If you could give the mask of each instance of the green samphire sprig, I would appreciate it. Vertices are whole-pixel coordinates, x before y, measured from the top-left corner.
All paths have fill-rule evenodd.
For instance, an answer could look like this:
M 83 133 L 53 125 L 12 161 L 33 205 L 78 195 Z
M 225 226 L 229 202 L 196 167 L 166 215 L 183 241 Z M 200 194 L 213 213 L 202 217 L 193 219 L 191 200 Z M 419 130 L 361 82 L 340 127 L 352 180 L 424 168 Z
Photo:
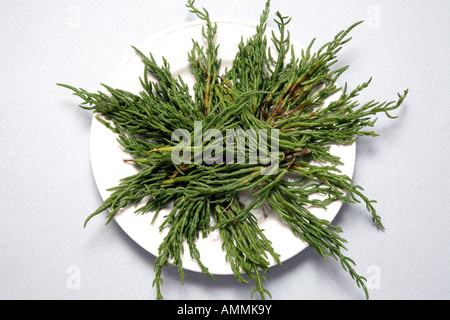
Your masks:
M 266 279 L 263 274 L 269 271 L 269 256 L 281 265 L 280 257 L 273 249 L 271 241 L 265 235 L 252 211 L 264 205 L 315 251 L 325 259 L 331 257 L 337 260 L 369 298 L 364 278 L 356 273 L 354 261 L 344 254 L 346 241 L 341 235 L 342 229 L 312 214 L 310 207 L 325 207 L 336 200 L 347 203 L 364 202 L 377 228 L 384 228 L 374 206 L 374 201 L 365 196 L 361 187 L 337 169 L 340 159 L 330 152 L 330 144 L 351 144 L 362 136 L 377 136 L 371 129 L 375 123 L 374 115 L 381 114 L 394 118 L 390 113 L 401 105 L 408 91 L 398 95 L 398 101 L 383 102 L 371 101 L 361 105 L 356 99 L 359 93 L 369 85 L 370 80 L 352 89 L 337 86 L 336 82 L 348 66 L 332 70 L 341 47 L 351 39 L 348 35 L 360 22 L 337 34 L 332 40 L 313 52 L 314 40 L 297 56 L 294 52 L 287 27 L 290 19 L 277 12 L 275 20 L 279 32 L 273 32 L 269 41 L 266 30 L 270 4 L 267 0 L 254 36 L 240 42 L 231 68 L 219 74 L 221 63 L 216 42 L 217 25 L 211 21 L 207 10 L 195 8 L 193 0 L 189 0 L 186 7 L 205 23 L 202 32 L 206 45 L 193 41 L 193 46 L 186 56 L 195 79 L 192 95 L 183 79 L 172 75 L 168 60 L 159 65 L 151 54 L 147 55 L 134 48 L 144 64 L 144 74 L 141 80 L 142 90 L 136 94 L 104 85 L 105 91 L 93 93 L 60 83 L 84 101 L 79 106 L 92 111 L 98 119 L 116 134 L 120 143 L 139 169 L 137 173 L 121 180 L 101 206 L 86 219 L 86 223 L 93 217 L 105 211 L 109 222 L 117 212 L 148 197 L 148 201 L 135 212 L 139 214 L 153 214 L 155 218 L 163 208 L 170 203 L 174 205 L 159 228 L 168 228 L 168 232 L 161 244 L 154 267 L 157 298 L 163 299 L 161 270 L 168 265 L 177 267 L 182 281 L 185 276 L 183 269 L 184 243 L 188 244 L 190 256 L 198 262 L 203 274 L 217 281 L 203 262 L 195 241 L 200 237 L 207 237 L 212 230 L 219 230 L 227 260 L 237 280 L 243 283 L 254 282 L 255 288 L 251 294 L 258 293 L 263 300 L 271 294 L 262 286 Z M 185 161 L 175 165 L 171 155 L 178 142 L 171 139 L 173 131 L 182 129 L 193 134 L 196 123 L 201 123 L 204 129 L 216 129 L 224 133 L 229 129 L 278 130 L 278 135 L 277 170 L 274 174 L 263 174 L 264 170 L 272 170 L 270 166 L 259 161 L 242 164 L 230 163 L 202 163 Z M 252 201 L 248 204 L 241 202 L 242 192 L 250 192 Z M 213 144 L 212 139 L 200 145 L 200 153 Z M 250 143 L 244 143 L 241 147 L 243 154 L 248 154 Z M 337 98 L 326 105 L 324 100 L 332 96 Z M 288 173 L 296 179 L 284 179 Z M 275 137 L 267 136 L 268 144 Z

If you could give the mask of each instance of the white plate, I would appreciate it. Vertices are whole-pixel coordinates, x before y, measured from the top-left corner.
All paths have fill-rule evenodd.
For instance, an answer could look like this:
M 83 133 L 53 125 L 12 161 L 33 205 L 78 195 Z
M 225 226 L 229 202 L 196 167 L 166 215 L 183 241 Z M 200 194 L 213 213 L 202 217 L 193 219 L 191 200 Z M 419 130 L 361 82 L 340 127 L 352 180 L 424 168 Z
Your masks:
M 110 194 L 107 189 L 116 186 L 120 179 L 138 172 L 134 166 L 123 162 L 123 159 L 129 159 L 130 155 L 124 152 L 116 140 L 116 135 L 94 118 L 92 119 L 90 147 L 92 167 L 95 180 L 101 196 L 105 200 Z M 204 44 L 201 34 L 202 21 L 194 21 L 174 28 L 159 34 L 137 47 L 142 52 L 147 55 L 151 51 L 156 60 L 164 56 L 169 61 L 173 74 L 180 74 L 188 84 L 193 85 L 193 77 L 189 70 L 189 65 L 187 59 L 187 53 L 192 47 L 192 38 Z M 152 226 L 152 214 L 138 215 L 134 213 L 139 205 L 122 210 L 115 216 L 115 220 L 126 233 L 137 243 L 153 255 L 158 256 L 158 248 L 168 230 L 159 231 L 159 226 L 168 210 L 160 212 L 159 217 Z M 274 214 L 264 219 L 262 212 L 256 211 L 260 226 L 265 232 L 266 237 L 272 242 L 274 249 L 281 257 L 281 261 L 285 261 L 303 250 L 308 245 L 292 234 L 286 225 L 277 219 Z M 217 41 L 220 45 L 219 52 L 223 67 L 230 66 L 237 50 L 237 46 L 242 36 L 246 39 L 255 33 L 255 24 L 238 21 L 217 21 L 218 27 Z M 225 254 L 222 250 L 219 232 L 215 231 L 205 239 L 199 239 L 197 243 L 202 261 L 212 274 L 232 274 L 230 266 L 225 260 Z M 140 58 L 133 52 L 116 70 L 108 83 L 113 87 L 137 93 L 141 90 L 139 79 L 143 74 L 143 65 Z M 348 176 L 352 177 L 355 161 L 355 144 L 348 146 L 332 146 L 332 153 L 340 157 L 344 164 L 340 169 Z M 312 212 L 319 217 L 332 221 L 341 207 L 342 202 L 335 202 L 330 205 L 327 210 L 313 209 Z M 183 268 L 194 271 L 201 271 L 196 262 L 190 257 L 187 245 L 183 261 Z M 293 41 L 297 53 L 301 52 L 301 46 Z M 276 263 L 271 259 L 271 265 Z

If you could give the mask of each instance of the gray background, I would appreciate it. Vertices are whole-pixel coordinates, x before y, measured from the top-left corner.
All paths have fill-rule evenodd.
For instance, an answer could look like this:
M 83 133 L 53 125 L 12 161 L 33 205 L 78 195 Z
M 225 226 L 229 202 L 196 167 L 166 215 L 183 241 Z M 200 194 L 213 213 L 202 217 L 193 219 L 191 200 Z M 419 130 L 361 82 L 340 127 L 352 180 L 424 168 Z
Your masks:
M 54 83 L 63 82 L 95 92 L 130 51 L 132 45 L 138 45 L 158 32 L 195 18 L 187 12 L 183 1 L 65 1 L 0 0 L 0 174 L 0 299 L 155 299 L 155 292 L 152 286 L 154 257 L 139 247 L 114 222 L 105 228 L 102 216 L 92 220 L 85 230 L 82 226 L 85 217 L 102 203 L 90 168 L 89 145 L 91 114 L 77 107 L 79 100 Z M 371 299 L 450 299 L 449 256 L 450 200 L 450 175 L 447 168 L 450 161 L 449 59 L 450 1 L 344 1 L 304 0 L 299 1 L 272 1 L 271 23 L 277 10 L 294 18 L 289 27 L 293 38 L 305 44 L 316 36 L 318 45 L 329 40 L 339 31 L 359 20 L 366 21 L 353 32 L 353 40 L 340 52 L 340 65 L 350 64 L 350 69 L 341 77 L 353 87 L 373 75 L 373 83 L 360 97 L 360 101 L 396 99 L 396 92 L 409 88 L 410 94 L 396 121 L 380 117 L 376 127 L 380 137 L 359 139 L 354 177 L 370 198 L 378 200 L 377 209 L 387 229 L 381 233 L 373 225 L 363 205 L 345 205 L 334 222 L 345 230 L 343 235 L 348 241 L 348 254 L 357 264 L 356 271 L 369 278 Z M 270 269 L 266 286 L 275 299 L 365 299 L 363 294 L 335 260 L 325 262 L 309 248 L 280 266 Z M 169 268 L 164 271 L 163 293 L 166 299 L 249 299 L 253 285 L 241 285 L 231 276 L 219 276 L 219 285 L 199 274 L 187 271 L 185 282 L 181 287 L 176 269 Z M 257 21 L 265 1 L 202 1 L 196 5 L 207 7 L 212 17 Z M 79 287 L 73 285 L 74 276 L 79 276 Z

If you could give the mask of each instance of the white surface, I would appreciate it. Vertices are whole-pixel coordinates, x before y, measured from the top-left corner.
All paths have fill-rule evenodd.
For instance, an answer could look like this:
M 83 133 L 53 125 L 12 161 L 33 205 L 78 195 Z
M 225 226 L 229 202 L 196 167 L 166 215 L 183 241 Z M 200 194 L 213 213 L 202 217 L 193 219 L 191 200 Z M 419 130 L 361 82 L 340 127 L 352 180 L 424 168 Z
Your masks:
M 34 2 L 3 0 L 0 13 L 1 44 L 0 49 L 0 139 L 2 146 L 0 174 L 2 183 L 0 187 L 0 299 L 153 299 L 156 293 L 152 287 L 154 257 L 134 242 L 114 222 L 105 228 L 102 216 L 92 219 L 86 229 L 81 228 L 84 220 L 102 202 L 91 171 L 89 149 L 91 114 L 76 107 L 80 100 L 54 83 L 63 82 L 91 90 L 101 89 L 99 83 L 106 82 L 123 57 L 133 52 L 130 45 L 138 45 L 153 35 L 175 25 L 195 19 L 180 2 L 173 3 L 167 11 L 167 1 L 129 1 L 125 7 L 122 0 L 99 3 L 83 0 Z M 304 44 L 317 37 L 317 47 L 354 22 L 364 19 L 365 23 L 353 31 L 353 39 L 340 53 L 340 65 L 350 64 L 350 68 L 341 78 L 352 87 L 373 76 L 372 84 L 360 97 L 360 101 L 394 99 L 398 91 L 409 88 L 410 93 L 397 120 L 379 119 L 375 128 L 381 137 L 358 140 L 354 178 L 369 197 L 378 201 L 376 207 L 386 227 L 385 233 L 375 229 L 363 205 L 344 205 L 334 222 L 345 230 L 343 235 L 348 241 L 348 255 L 355 260 L 357 271 L 369 279 L 369 291 L 372 299 L 450 299 L 449 256 L 450 201 L 448 195 L 450 153 L 447 148 L 450 138 L 449 77 L 450 71 L 449 58 L 450 40 L 448 36 L 450 5 L 448 1 L 345 1 L 305 0 L 301 1 L 273 1 L 271 19 L 277 10 L 294 18 L 289 26 L 293 38 Z M 364 295 L 335 260 L 324 261 L 308 248 L 279 266 L 270 269 L 265 286 L 276 299 L 363 299 Z M 217 284 L 195 272 L 187 272 L 185 282 L 181 287 L 176 268 L 169 268 L 164 271 L 163 295 L 168 299 L 248 299 L 253 286 L 240 284 L 231 276 L 219 276 Z M 264 1 L 198 1 L 198 5 L 207 7 L 212 17 L 258 21 Z M 78 286 L 71 282 L 78 275 Z
M 90 150 L 93 172 L 96 183 L 103 200 L 107 199 L 111 193 L 108 189 L 119 184 L 120 180 L 138 172 L 137 168 L 122 161 L 130 158 L 130 154 L 125 153 L 117 141 L 117 136 L 93 117 L 91 129 Z M 191 88 L 195 80 L 190 71 L 186 53 L 192 49 L 192 38 L 202 44 L 202 22 L 194 21 L 171 28 L 156 35 L 139 46 L 139 50 L 145 54 L 151 51 L 153 55 L 161 64 L 160 57 L 165 57 L 171 66 L 171 70 L 174 75 L 180 75 Z M 169 229 L 159 230 L 165 216 L 170 212 L 170 208 L 164 208 L 152 224 L 153 214 L 135 214 L 138 205 L 128 207 L 116 214 L 114 218 L 124 231 L 137 243 L 153 255 L 158 256 L 158 249 Z M 280 255 L 280 261 L 283 262 L 292 257 L 307 247 L 306 243 L 292 233 L 287 225 L 278 219 L 275 214 L 269 214 L 265 218 L 263 210 L 259 209 L 253 211 L 264 234 L 271 242 L 276 253 Z M 255 32 L 255 25 L 236 21 L 217 21 L 218 31 L 215 39 L 220 45 L 218 55 L 222 62 L 222 70 L 232 67 L 232 61 L 236 54 L 241 37 L 250 38 Z M 212 274 L 233 274 L 230 264 L 226 261 L 219 232 L 215 230 L 206 238 L 201 238 L 196 241 L 202 262 Z M 122 88 L 137 94 L 142 90 L 139 79 L 142 75 L 144 67 L 140 57 L 136 54 L 132 54 L 121 63 L 114 73 L 108 84 L 115 88 Z M 332 151 L 334 155 L 338 156 L 345 165 L 338 168 L 344 173 L 351 177 L 354 169 L 355 155 L 355 144 L 348 146 L 333 146 Z M 336 201 L 328 206 L 327 210 L 320 208 L 312 208 L 311 211 L 318 217 L 332 222 L 342 205 L 342 201 Z M 201 272 L 200 265 L 189 255 L 189 246 L 185 243 L 185 253 L 183 257 L 183 269 Z M 269 260 L 271 267 L 277 263 L 270 255 Z M 302 47 L 296 43 L 295 52 L 301 52 Z M 330 101 L 339 98 L 339 93 L 328 99 Z M 271 35 L 272 30 L 267 30 L 267 34 Z M 243 201 L 248 198 L 244 196 Z

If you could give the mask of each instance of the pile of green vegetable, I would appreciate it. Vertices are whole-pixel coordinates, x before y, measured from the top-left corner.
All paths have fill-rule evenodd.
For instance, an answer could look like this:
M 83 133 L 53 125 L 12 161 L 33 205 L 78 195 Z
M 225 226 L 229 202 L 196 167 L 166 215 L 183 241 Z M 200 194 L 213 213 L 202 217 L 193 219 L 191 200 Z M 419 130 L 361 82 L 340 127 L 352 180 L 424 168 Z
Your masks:
M 149 196 L 149 200 L 137 210 L 136 214 L 151 214 L 155 216 L 170 203 L 174 206 L 160 227 L 169 230 L 159 248 L 159 254 L 154 264 L 157 298 L 161 300 L 162 269 L 170 265 L 177 266 L 182 282 L 185 276 L 183 269 L 184 242 L 188 244 L 190 256 L 197 261 L 204 275 L 216 280 L 202 260 L 195 241 L 200 237 L 207 237 L 214 230 L 219 229 L 227 259 L 237 280 L 243 283 L 254 282 L 255 287 L 251 294 L 258 292 L 262 300 L 271 294 L 262 286 L 269 266 L 269 256 L 281 263 L 278 255 L 265 235 L 252 211 L 264 205 L 270 207 L 275 215 L 324 259 L 328 256 L 337 259 L 368 297 L 365 278 L 357 274 L 354 261 L 344 254 L 346 241 L 341 235 L 342 229 L 312 214 L 310 207 L 325 207 L 334 201 L 353 202 L 364 202 L 376 226 L 384 228 L 371 200 L 363 194 L 363 189 L 336 168 L 341 160 L 329 152 L 331 144 L 351 144 L 362 136 L 377 136 L 372 130 L 378 113 L 394 118 L 389 112 L 398 108 L 406 97 L 407 91 L 398 95 L 398 101 L 383 102 L 371 101 L 361 105 L 356 99 L 359 93 L 369 85 L 370 80 L 352 89 L 337 86 L 336 81 L 348 67 L 332 68 L 343 45 L 350 40 L 349 33 L 358 23 L 339 33 L 316 51 L 312 49 L 314 41 L 298 55 L 294 52 L 286 26 L 291 20 L 277 12 L 275 21 L 279 29 L 267 38 L 266 29 L 270 3 L 267 1 L 254 35 L 240 42 L 232 67 L 219 74 L 221 63 L 215 38 L 218 26 L 211 21 L 207 10 L 196 8 L 191 0 L 187 4 L 188 9 L 205 22 L 203 32 L 207 45 L 203 46 L 194 40 L 192 49 L 187 56 L 195 81 L 192 96 L 184 80 L 172 74 L 167 60 L 160 66 L 151 54 L 147 56 L 135 48 L 142 60 L 145 70 L 141 79 L 142 91 L 136 94 L 104 85 L 106 91 L 93 93 L 64 84 L 58 84 L 69 89 L 84 101 L 79 106 L 94 112 L 99 120 L 116 134 L 119 142 L 139 168 L 138 173 L 122 179 L 120 184 L 112 188 L 110 196 L 86 221 L 107 210 L 108 223 L 120 210 L 136 203 Z M 217 162 L 209 163 L 194 161 L 195 157 L 213 146 L 216 152 L 227 146 L 226 130 L 252 130 L 277 134 L 266 134 L 267 144 L 276 143 L 279 149 L 269 155 L 276 165 L 252 161 L 244 163 Z M 194 134 L 194 123 L 201 123 L 203 130 L 216 129 L 223 133 L 223 141 L 210 140 L 192 149 L 192 157 L 175 164 L 172 157 L 178 141 L 173 139 L 173 132 L 181 129 Z M 235 149 L 245 155 L 251 154 L 251 143 L 248 141 Z M 244 191 L 252 193 L 251 204 L 244 205 L 239 198 Z M 325 98 L 338 97 L 326 105 Z M 294 180 L 285 178 L 287 174 L 295 176 Z M 271 44 L 276 50 L 269 51 Z M 313 195 L 323 195 L 319 199 Z

